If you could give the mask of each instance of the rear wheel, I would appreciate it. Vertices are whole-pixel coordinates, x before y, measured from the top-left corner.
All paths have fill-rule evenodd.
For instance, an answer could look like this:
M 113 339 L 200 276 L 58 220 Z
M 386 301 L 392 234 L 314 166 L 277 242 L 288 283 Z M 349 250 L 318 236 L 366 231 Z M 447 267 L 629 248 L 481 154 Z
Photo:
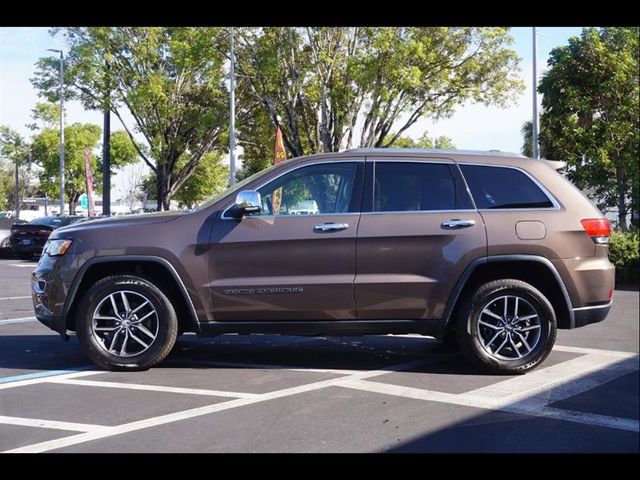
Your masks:
M 557 330 L 555 313 L 548 299 L 536 288 L 525 282 L 513 279 L 501 279 L 481 285 L 464 300 L 456 322 L 456 333 L 460 347 L 464 355 L 484 371 L 502 374 L 523 374 L 536 367 L 546 359 L 554 344 Z
M 100 367 L 111 370 L 142 370 L 147 369 L 164 359 L 175 343 L 178 326 L 175 310 L 166 295 L 154 284 L 143 278 L 131 275 L 118 275 L 104 278 L 98 282 L 85 294 L 79 307 L 76 322 L 76 329 L 80 344 L 89 358 Z

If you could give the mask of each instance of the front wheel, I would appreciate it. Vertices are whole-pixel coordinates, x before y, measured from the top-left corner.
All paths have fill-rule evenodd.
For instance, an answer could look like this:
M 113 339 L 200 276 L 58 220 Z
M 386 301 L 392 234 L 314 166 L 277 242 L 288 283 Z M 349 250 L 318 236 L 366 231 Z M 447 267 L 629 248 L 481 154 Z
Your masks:
M 465 299 L 456 321 L 456 333 L 460 347 L 464 355 L 484 371 L 501 374 L 523 374 L 533 369 L 543 362 L 550 353 L 556 338 L 557 324 L 554 310 L 548 299 L 536 288 L 525 282 L 513 279 L 503 279 L 490 282 L 480 286 Z
M 117 275 L 104 278 L 91 287 L 84 296 L 79 306 L 76 321 L 76 329 L 79 341 L 87 356 L 97 365 L 109 370 L 142 370 L 147 369 L 164 359 L 175 343 L 178 326 L 175 310 L 166 295 L 155 285 L 146 279 L 131 275 Z

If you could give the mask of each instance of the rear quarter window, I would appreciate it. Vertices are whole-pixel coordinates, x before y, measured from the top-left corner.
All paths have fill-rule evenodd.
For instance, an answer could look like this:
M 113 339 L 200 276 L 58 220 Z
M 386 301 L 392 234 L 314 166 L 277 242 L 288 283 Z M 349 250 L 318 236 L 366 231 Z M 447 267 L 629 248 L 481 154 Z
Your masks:
M 476 203 L 477 209 L 487 209 L 550 208 L 554 206 L 550 199 L 531 178 L 519 170 L 512 168 L 490 166 L 468 165 L 460 165 L 462 171 Z

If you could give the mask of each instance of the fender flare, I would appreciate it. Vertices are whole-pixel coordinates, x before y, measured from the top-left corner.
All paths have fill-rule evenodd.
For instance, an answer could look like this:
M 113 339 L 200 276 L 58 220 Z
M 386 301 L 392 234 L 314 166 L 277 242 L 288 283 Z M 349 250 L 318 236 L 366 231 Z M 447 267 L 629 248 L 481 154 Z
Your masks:
M 157 263 L 163 267 L 169 272 L 176 283 L 181 294 L 187 306 L 192 326 L 196 332 L 200 331 L 198 319 L 194 305 L 184 283 L 176 270 L 171 263 L 164 258 L 153 255 L 120 255 L 118 256 L 108 256 L 94 257 L 83 264 L 73 280 L 65 301 L 63 309 L 63 316 L 65 320 L 71 307 L 74 303 L 77 292 L 87 271 L 93 266 L 102 263 L 127 262 L 136 261 Z
M 544 265 L 553 275 L 559 287 L 566 305 L 569 318 L 569 329 L 575 328 L 575 317 L 570 297 L 562 278 L 556 268 L 551 261 L 544 257 L 535 255 L 514 254 L 512 255 L 499 255 L 477 258 L 468 265 L 458 279 L 453 289 L 446 306 L 443 316 L 443 331 L 448 326 L 451 315 L 462 291 L 473 272 L 481 265 L 491 263 L 522 261 L 536 262 Z

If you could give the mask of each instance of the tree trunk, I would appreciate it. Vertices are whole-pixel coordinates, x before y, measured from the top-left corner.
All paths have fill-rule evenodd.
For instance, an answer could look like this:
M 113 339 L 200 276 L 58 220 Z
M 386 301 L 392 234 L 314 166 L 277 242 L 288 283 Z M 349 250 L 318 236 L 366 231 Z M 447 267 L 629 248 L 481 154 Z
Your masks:
M 157 200 L 157 204 L 156 211 L 162 211 L 165 209 L 167 193 L 166 184 L 166 169 L 164 165 L 158 167 L 156 174 L 156 184 Z
M 618 228 L 624 231 L 628 230 L 627 229 L 627 224 L 626 219 L 627 215 L 626 194 L 627 189 L 626 186 L 626 178 L 624 169 L 618 168 L 616 170 L 616 178 L 618 194 L 617 196 L 618 216 Z

